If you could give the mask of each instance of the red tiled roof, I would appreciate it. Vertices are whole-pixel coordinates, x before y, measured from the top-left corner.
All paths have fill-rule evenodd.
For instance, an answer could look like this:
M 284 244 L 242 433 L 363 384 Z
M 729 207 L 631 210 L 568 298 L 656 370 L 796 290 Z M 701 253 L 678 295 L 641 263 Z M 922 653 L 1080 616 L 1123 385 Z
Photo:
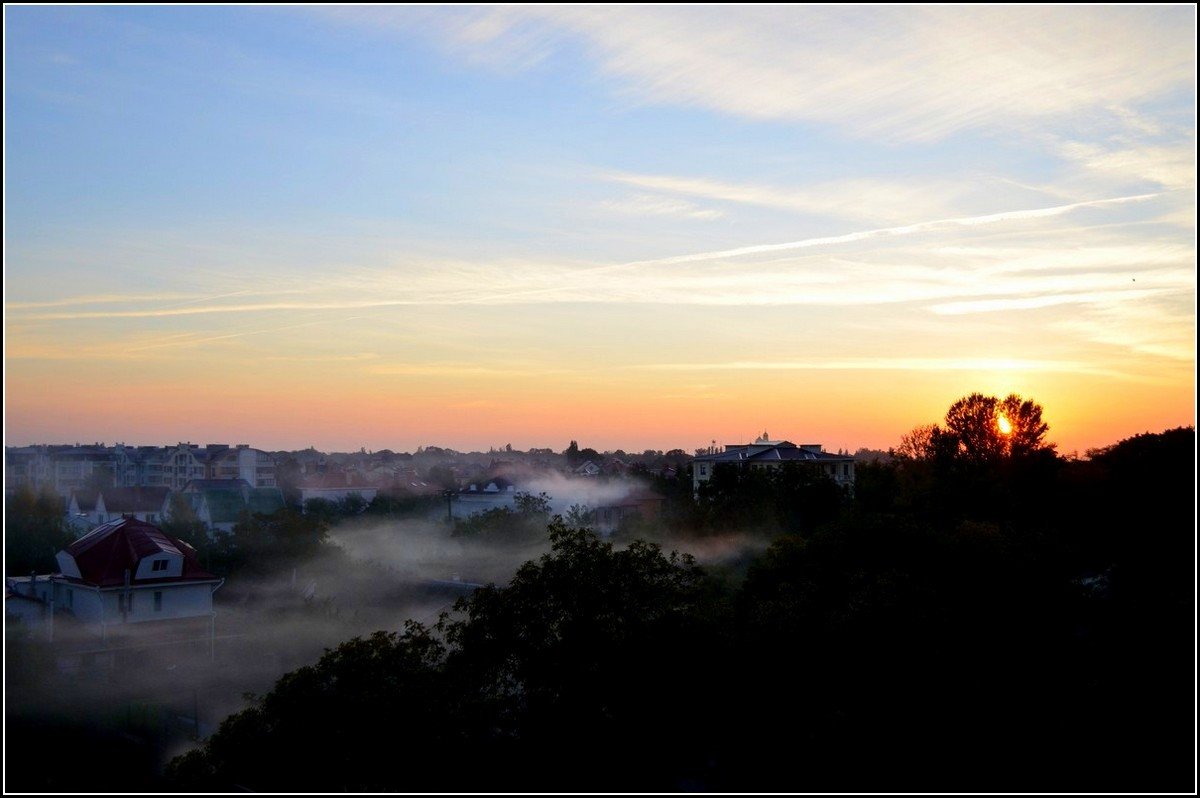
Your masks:
M 184 559 L 182 577 L 153 580 L 156 581 L 205 580 L 217 578 L 201 568 L 194 549 L 186 543 L 167 535 L 156 526 L 127 517 L 98 526 L 66 548 L 65 552 L 73 557 L 81 575 L 81 581 L 103 587 L 123 585 L 125 572 L 136 573 L 139 561 L 145 557 L 160 553 L 182 555 Z

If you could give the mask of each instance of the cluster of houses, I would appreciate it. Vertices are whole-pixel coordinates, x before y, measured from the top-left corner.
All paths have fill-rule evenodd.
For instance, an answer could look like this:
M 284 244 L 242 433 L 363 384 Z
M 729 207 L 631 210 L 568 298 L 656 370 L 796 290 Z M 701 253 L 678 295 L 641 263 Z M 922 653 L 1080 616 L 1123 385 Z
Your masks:
M 165 533 L 160 526 L 182 502 L 211 531 L 231 531 L 244 512 L 269 514 L 284 508 L 284 495 L 277 483 L 275 459 L 268 453 L 245 446 L 199 446 L 188 443 L 170 447 L 29 447 L 6 449 L 6 489 L 50 487 L 64 497 L 68 517 L 81 536 L 57 555 L 57 573 L 6 576 L 6 616 L 32 628 L 49 626 L 51 637 L 56 611 L 105 638 L 112 630 L 143 622 L 199 620 L 213 628 L 213 596 L 223 581 L 202 568 L 191 545 Z M 493 508 L 514 506 L 518 493 L 533 491 L 550 472 L 531 464 L 495 458 L 487 468 L 445 469 L 462 484 L 455 492 L 422 480 L 408 457 L 363 458 L 350 464 L 331 462 L 318 452 L 301 453 L 300 499 L 341 501 L 354 494 L 369 503 L 381 489 L 398 487 L 410 492 L 446 495 L 449 514 L 460 517 Z M 552 511 L 564 513 L 575 502 L 589 510 L 593 528 L 606 536 L 633 517 L 651 518 L 661 513 L 663 498 L 635 479 L 623 478 L 629 468 L 589 460 L 569 469 Z M 751 443 L 699 451 L 693 460 L 693 487 L 697 492 L 721 464 L 754 469 L 776 469 L 791 461 L 812 465 L 840 485 L 852 489 L 855 477 L 853 456 L 824 452 L 822 445 L 773 440 L 765 433 Z
M 48 488 L 65 497 L 73 491 L 100 484 L 122 487 L 164 488 L 178 492 L 195 479 L 240 479 L 255 487 L 276 487 L 276 462 L 272 454 L 246 445 L 207 444 L 203 446 L 188 442 L 173 446 L 79 445 L 43 445 L 5 448 L 5 491 L 28 487 L 36 490 Z
M 285 507 L 282 491 L 276 487 L 252 487 L 243 479 L 198 479 L 188 482 L 179 492 L 162 487 L 122 487 L 72 490 L 67 500 L 67 521 L 78 534 L 101 524 L 125 518 L 132 518 L 146 523 L 157 524 L 171 520 L 180 500 L 211 533 L 230 532 L 244 514 L 271 514 Z
M 127 516 L 152 524 L 169 519 L 176 496 L 181 496 L 211 531 L 230 531 L 242 512 L 271 513 L 285 506 L 276 455 L 247 445 L 193 444 L 189 442 L 168 446 L 89 445 L 5 447 L 5 488 L 8 495 L 20 489 L 49 490 L 62 498 L 68 523 L 80 533 L 98 525 Z M 341 501 L 354 494 L 369 503 L 382 490 L 399 488 L 416 494 L 441 492 L 423 480 L 412 465 L 393 458 L 375 457 L 345 465 L 313 449 L 293 454 L 299 468 L 289 485 L 296 490 L 293 499 L 302 507 L 311 500 Z

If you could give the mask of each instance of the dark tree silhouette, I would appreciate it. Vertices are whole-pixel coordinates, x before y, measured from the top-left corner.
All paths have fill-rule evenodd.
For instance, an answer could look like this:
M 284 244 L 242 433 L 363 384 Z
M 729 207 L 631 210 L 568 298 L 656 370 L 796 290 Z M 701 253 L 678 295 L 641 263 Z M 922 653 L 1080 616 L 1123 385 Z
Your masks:
M 23 487 L 6 497 L 4 519 L 4 541 L 5 545 L 4 568 L 7 576 L 25 576 L 34 570 L 42 573 L 55 569 L 55 554 L 75 538 L 65 524 L 65 508 L 62 498 L 46 490 L 36 493 L 28 487 Z
M 902 436 L 900 444 L 891 452 L 894 456 L 908 460 L 923 460 L 932 459 L 936 438 L 942 432 L 937 424 L 927 424 L 915 427 L 908 433 Z
M 1013 457 L 1020 457 L 1055 448 L 1053 444 L 1043 442 L 1050 425 L 1042 420 L 1042 407 L 1031 400 L 1026 400 L 1015 394 L 1011 394 L 997 404 L 998 411 L 1011 429 L 1005 436 L 1007 440 L 1007 453 Z
M 960 455 L 970 460 L 981 462 L 995 461 L 1007 456 L 1025 456 L 1042 450 L 1053 449 L 1053 445 L 1044 443 L 1044 438 L 1050 426 L 1042 420 L 1042 406 L 1013 393 L 1003 400 L 978 393 L 974 393 L 955 402 L 949 409 L 945 418 L 946 432 L 956 439 Z M 940 431 L 935 428 L 931 437 L 935 442 Z
M 206 744 L 171 763 L 167 773 L 180 788 L 206 790 L 422 791 L 569 788 L 577 786 L 672 788 L 675 782 L 654 780 L 661 771 L 669 772 L 703 740 L 703 707 L 695 700 L 707 676 L 694 664 L 708 661 L 702 650 L 711 636 L 704 631 L 716 613 L 704 610 L 708 588 L 705 577 L 688 556 L 664 555 L 655 545 L 637 542 L 620 551 L 589 533 L 556 522 L 549 527 L 552 552 L 523 566 L 507 587 L 484 587 L 457 604 L 455 617 L 443 616 L 436 632 L 411 621 L 402 634 L 378 632 L 368 638 L 356 638 L 327 653 L 315 664 L 284 675 L 270 692 L 224 722 Z M 606 754 L 616 743 L 630 753 L 621 756 Z

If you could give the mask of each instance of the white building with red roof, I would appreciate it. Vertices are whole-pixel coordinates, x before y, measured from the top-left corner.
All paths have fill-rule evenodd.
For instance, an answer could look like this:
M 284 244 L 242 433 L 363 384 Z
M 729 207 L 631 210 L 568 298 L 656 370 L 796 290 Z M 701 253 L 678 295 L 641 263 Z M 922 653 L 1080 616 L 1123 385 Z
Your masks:
M 41 601 L 53 610 L 67 612 L 83 624 L 98 624 L 102 634 L 110 627 L 133 623 L 204 617 L 211 618 L 213 614 L 213 595 L 225 581 L 201 568 L 195 550 L 185 542 L 167 535 L 156 526 L 133 518 L 126 517 L 96 527 L 56 555 L 59 573 L 42 576 L 6 579 L 8 591 Z

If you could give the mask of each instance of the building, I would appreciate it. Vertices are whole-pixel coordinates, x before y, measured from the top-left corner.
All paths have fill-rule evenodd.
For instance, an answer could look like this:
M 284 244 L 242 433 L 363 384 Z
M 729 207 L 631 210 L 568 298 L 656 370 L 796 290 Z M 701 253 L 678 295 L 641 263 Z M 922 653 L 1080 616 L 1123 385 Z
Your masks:
M 453 496 L 453 501 L 450 507 L 450 514 L 456 518 L 464 518 L 488 510 L 500 508 L 514 509 L 516 505 L 517 486 L 505 477 L 492 477 L 472 482 Z
M 5 448 L 5 488 L 8 493 L 27 487 L 35 490 L 52 490 L 67 499 L 73 491 L 87 488 L 94 490 L 105 486 L 166 488 L 178 492 L 190 481 L 200 479 L 244 479 L 254 488 L 276 487 L 276 465 L 273 455 L 243 444 L 233 447 L 223 444 L 202 445 L 181 442 L 173 446 L 130 446 L 120 443 L 110 447 L 99 443 L 88 445 L 49 445 Z
M 52 484 L 52 462 L 49 446 L 5 447 L 5 490 L 10 492 L 23 488 L 33 489 Z
M 101 523 L 123 517 L 132 517 L 144 522 L 155 524 L 162 521 L 167 508 L 170 491 L 167 487 L 114 487 L 100 490 L 108 516 Z
M 81 535 L 92 528 L 108 521 L 106 508 L 99 490 L 77 489 L 70 492 L 66 510 L 67 522 L 76 534 Z
M 206 476 L 210 479 L 239 479 L 244 480 L 253 487 L 260 488 L 276 487 L 276 466 L 274 458 L 267 452 L 252 448 L 245 444 L 239 444 L 235 447 L 216 452 L 209 458 Z
M 98 491 L 84 489 L 72 490 L 67 509 L 68 522 L 82 531 L 127 516 L 149 523 L 157 523 L 164 517 L 170 491 L 165 487 L 109 487 Z
M 635 518 L 650 520 L 660 517 L 663 509 L 664 497 L 646 488 L 637 488 L 619 497 L 598 503 L 591 511 L 591 526 L 604 537 L 609 537 L 627 520 Z
M 193 547 L 162 532 L 157 526 L 132 518 L 123 518 L 98 526 L 56 555 L 59 573 L 6 578 L 6 615 L 18 613 L 8 611 L 11 596 L 24 615 L 29 616 L 28 601 L 40 602 L 42 615 L 52 618 L 57 611 L 69 614 L 79 623 L 97 630 L 103 640 L 111 628 L 135 623 L 192 618 L 213 618 L 213 595 L 225 581 L 201 568 Z
M 114 465 L 107 449 L 101 443 L 88 446 L 60 447 L 51 447 L 50 481 L 55 491 L 63 496 L 68 496 L 71 490 L 82 488 L 97 482 L 111 482 L 114 478 Z
M 306 477 L 300 484 L 301 502 L 302 509 L 311 500 L 317 499 L 333 502 L 341 502 L 355 494 L 367 504 L 373 501 L 378 492 L 378 487 L 372 484 L 363 476 L 355 472 L 333 472 Z
M 145 475 L 143 484 L 154 487 L 166 487 L 173 491 L 179 491 L 191 480 L 204 478 L 208 472 L 204 453 L 199 446 L 188 443 L 180 443 L 175 446 L 153 452 L 145 460 Z
M 771 441 L 765 433 L 750 444 L 723 447 L 723 451 L 697 455 L 693 460 L 693 490 L 698 493 L 701 485 L 709 481 L 717 465 L 726 464 L 746 468 L 776 469 L 789 462 L 797 462 L 807 464 L 817 468 L 840 486 L 853 490 L 855 477 L 853 456 L 827 453 L 820 444 L 805 444 L 797 445 L 788 441 Z
M 270 515 L 284 508 L 285 504 L 281 489 L 274 487 L 254 488 L 243 479 L 203 479 L 190 481 L 181 492 L 197 517 L 212 532 L 231 533 L 244 513 Z

